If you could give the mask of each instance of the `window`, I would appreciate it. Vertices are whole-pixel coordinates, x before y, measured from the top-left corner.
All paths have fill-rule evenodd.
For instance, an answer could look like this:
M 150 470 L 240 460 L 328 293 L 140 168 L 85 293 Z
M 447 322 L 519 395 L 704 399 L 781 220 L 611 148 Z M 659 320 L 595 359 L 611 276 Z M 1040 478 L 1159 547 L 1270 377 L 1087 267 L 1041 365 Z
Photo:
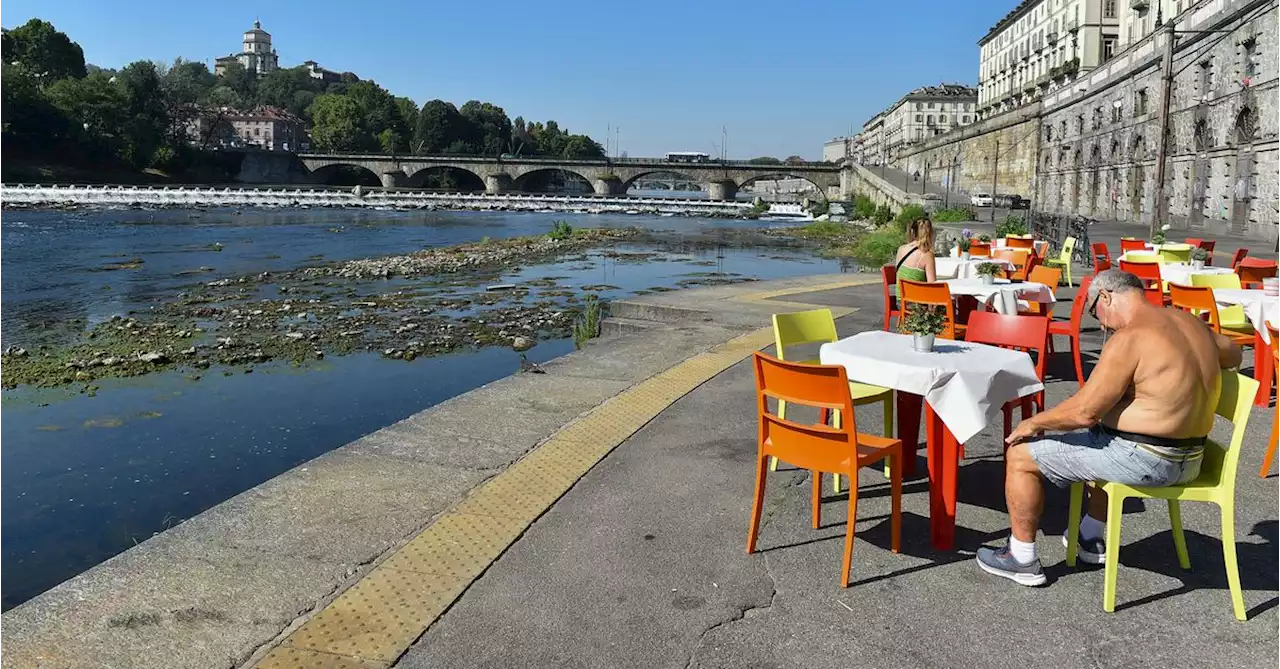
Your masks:
M 948 116 L 945 114 L 939 116 L 939 121 L 942 123 L 947 123 L 948 121 Z
M 1212 58 L 1199 62 L 1198 71 L 1198 92 L 1201 97 L 1206 98 L 1211 94 L 1212 88 Z
M 915 114 L 915 123 L 919 123 L 923 122 L 923 115 L 919 114 Z
M 927 116 L 927 124 L 932 125 L 935 121 L 935 116 L 931 114 Z
M 1250 78 L 1255 77 L 1258 71 L 1258 61 L 1259 57 L 1256 38 L 1252 38 L 1242 44 L 1243 49 L 1242 56 L 1243 61 L 1241 70 L 1244 78 Z
M 917 110 L 921 110 L 923 107 L 922 103 L 916 102 L 914 108 Z
M 1110 59 L 1114 56 L 1116 44 L 1116 39 L 1113 37 L 1107 37 L 1103 39 L 1102 51 L 1103 50 L 1102 56 L 1104 61 Z
M 927 108 L 930 109 L 934 109 L 935 107 L 935 103 L 931 102 L 927 103 Z
M 963 116 L 962 123 L 966 123 L 964 124 L 970 123 L 970 115 L 965 115 Z
M 1112 108 L 1111 121 L 1116 124 L 1122 120 L 1123 110 L 1123 100 L 1118 99 L 1112 103 Z
M 1104 0 L 1103 14 L 1104 18 L 1117 18 L 1117 5 L 1116 0 Z
M 1137 91 L 1135 97 L 1134 117 L 1145 115 L 1147 113 L 1148 93 L 1146 88 L 1142 88 Z

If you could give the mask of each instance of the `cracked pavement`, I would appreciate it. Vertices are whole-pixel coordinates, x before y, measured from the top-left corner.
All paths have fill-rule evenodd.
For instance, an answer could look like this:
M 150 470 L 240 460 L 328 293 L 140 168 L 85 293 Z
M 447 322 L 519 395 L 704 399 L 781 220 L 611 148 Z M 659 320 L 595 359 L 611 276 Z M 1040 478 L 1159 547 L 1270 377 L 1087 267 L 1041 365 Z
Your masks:
M 1101 610 L 1102 572 L 1098 567 L 1066 568 L 1060 537 L 1066 521 L 1066 491 L 1048 490 L 1039 548 L 1051 584 L 1029 589 L 982 573 L 972 561 L 976 547 L 1003 541 L 1006 534 L 998 424 L 970 443 L 961 468 L 956 552 L 935 552 L 929 544 L 927 482 L 918 475 L 904 482 L 902 553 L 889 552 L 888 482 L 879 471 L 862 471 L 851 588 L 838 587 L 846 498 L 825 485 L 822 529 L 810 529 L 808 473 L 782 468 L 770 475 L 757 554 L 744 553 L 753 482 L 755 445 L 754 388 L 749 363 L 740 363 L 679 400 L 602 461 L 540 519 L 399 659 L 399 668 L 488 667 L 842 667 L 1237 667 L 1277 667 L 1277 483 L 1255 476 L 1275 410 L 1255 410 L 1241 463 L 1236 522 L 1248 623 L 1234 621 L 1226 588 L 1216 508 L 1185 503 L 1183 512 L 1193 571 L 1178 569 L 1163 505 L 1154 501 L 1126 506 L 1117 613 Z M 879 287 L 805 294 L 793 299 L 865 308 L 838 323 L 842 335 L 879 326 Z M 1050 359 L 1049 402 L 1061 402 L 1076 386 L 1067 355 Z M 860 407 L 856 417 L 867 432 L 879 430 L 878 406 Z M 1058 310 L 1069 310 L 1072 291 L 1063 289 Z M 1096 352 L 1098 343 L 1088 334 L 1084 350 Z

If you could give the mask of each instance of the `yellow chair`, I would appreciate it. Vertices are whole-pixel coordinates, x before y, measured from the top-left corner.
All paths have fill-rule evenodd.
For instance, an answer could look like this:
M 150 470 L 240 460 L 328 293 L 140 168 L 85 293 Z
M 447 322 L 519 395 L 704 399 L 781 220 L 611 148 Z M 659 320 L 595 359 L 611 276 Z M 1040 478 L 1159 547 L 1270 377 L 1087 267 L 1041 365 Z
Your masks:
M 1123 254 L 1123 259 L 1130 262 L 1152 262 L 1161 263 L 1165 262 L 1164 258 L 1155 252 L 1145 251 L 1130 251 Z
M 1190 262 L 1192 249 L 1193 247 L 1188 244 L 1166 244 L 1159 247 L 1158 254 L 1161 262 L 1180 263 L 1185 263 Z
M 1246 618 L 1237 562 L 1234 521 L 1234 495 L 1240 451 L 1258 382 L 1237 373 L 1225 371 L 1220 376 L 1221 393 L 1215 413 L 1233 421 L 1233 430 L 1229 445 L 1225 448 L 1212 441 L 1206 443 L 1199 476 L 1188 484 L 1164 487 L 1138 487 L 1112 482 L 1102 483 L 1101 488 L 1109 495 L 1106 525 L 1106 542 L 1103 606 L 1105 611 L 1113 613 L 1115 606 L 1123 501 L 1130 497 L 1167 500 L 1173 539 L 1180 566 L 1184 569 L 1191 569 L 1182 526 L 1180 501 L 1210 502 L 1218 505 L 1221 511 L 1222 543 L 1228 583 L 1235 617 L 1241 621 Z M 1079 526 L 1084 487 L 1082 483 L 1074 483 L 1071 488 L 1069 529 Z M 1075 566 L 1078 550 L 1078 532 L 1068 531 L 1067 566 Z
M 1061 266 L 1069 287 L 1073 286 L 1071 271 L 1071 266 L 1074 249 L 1077 240 L 1073 237 L 1068 236 L 1064 241 L 1063 245 L 1056 259 L 1049 259 L 1052 266 Z
M 1241 305 L 1218 305 L 1219 324 L 1221 328 L 1238 333 L 1251 335 L 1255 332 L 1255 328 L 1248 320 Z M 1217 289 L 1241 289 L 1241 283 L 1238 275 L 1231 273 L 1225 274 L 1192 274 L 1190 278 L 1192 286 L 1198 287 L 1205 286 Z
M 786 347 L 804 344 L 834 342 L 838 340 L 834 319 L 830 309 L 823 309 L 772 315 L 777 357 L 781 360 L 795 362 L 786 357 Z M 884 436 L 892 439 L 894 412 L 893 389 L 850 381 L 849 386 L 854 407 L 880 402 L 884 403 Z M 779 402 L 777 417 L 786 419 L 786 402 Z M 840 492 L 840 474 L 834 474 L 834 491 Z M 770 471 L 776 471 L 777 462 L 776 458 L 770 461 Z M 840 427 L 840 417 L 837 413 L 834 419 L 836 428 Z M 817 364 L 819 360 L 811 359 L 798 362 Z M 886 460 L 886 473 L 888 473 L 888 464 Z

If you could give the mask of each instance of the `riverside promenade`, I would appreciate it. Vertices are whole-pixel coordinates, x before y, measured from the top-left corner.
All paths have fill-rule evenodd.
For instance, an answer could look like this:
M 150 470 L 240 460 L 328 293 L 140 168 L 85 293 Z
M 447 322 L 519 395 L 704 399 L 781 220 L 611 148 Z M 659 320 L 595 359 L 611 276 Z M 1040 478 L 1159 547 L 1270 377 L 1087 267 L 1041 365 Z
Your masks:
M 917 476 L 904 485 L 902 553 L 889 553 L 887 482 L 879 472 L 864 471 L 851 588 L 837 584 L 845 495 L 826 492 L 823 529 L 809 529 L 807 472 L 782 469 L 771 475 L 758 554 L 743 552 L 753 482 L 756 428 L 750 352 L 770 347 L 769 313 L 831 306 L 842 336 L 881 325 L 878 276 L 837 275 L 658 294 L 615 305 L 629 332 L 544 365 L 545 375 L 517 375 L 463 395 L 296 468 L 146 542 L 3 615 L 5 665 L 20 667 L 785 667 L 1023 667 L 1276 667 L 1277 497 L 1275 480 L 1256 477 L 1275 409 L 1254 409 L 1237 487 L 1237 537 L 1248 622 L 1232 619 L 1214 509 L 1187 503 L 1183 512 L 1193 571 L 1178 568 L 1164 508 L 1155 501 L 1126 507 L 1117 613 L 1101 611 L 1102 571 L 1096 567 L 1066 568 L 1059 536 L 1066 521 L 1066 491 L 1049 492 L 1040 544 L 1051 586 L 1033 590 L 985 575 L 972 562 L 977 546 L 1002 542 L 1006 534 L 998 427 L 968 442 L 960 470 L 957 551 L 937 552 L 929 546 L 927 480 Z M 1077 388 L 1067 355 L 1049 361 L 1048 402 L 1059 402 Z M 856 418 L 869 428 L 881 424 L 876 407 L 863 407 Z M 1086 332 L 1086 370 L 1098 350 L 1098 336 Z M 1058 310 L 1064 314 L 1074 291 L 1061 289 Z

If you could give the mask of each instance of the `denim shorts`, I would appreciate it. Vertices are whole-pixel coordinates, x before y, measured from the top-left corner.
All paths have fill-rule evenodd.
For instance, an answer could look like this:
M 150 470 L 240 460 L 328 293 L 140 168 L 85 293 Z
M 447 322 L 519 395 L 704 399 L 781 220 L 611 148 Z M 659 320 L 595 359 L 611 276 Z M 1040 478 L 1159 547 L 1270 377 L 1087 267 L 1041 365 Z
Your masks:
M 1160 457 L 1146 446 L 1096 429 L 1048 436 L 1027 443 L 1030 454 L 1045 478 L 1059 487 L 1067 487 L 1071 482 L 1085 481 L 1115 482 L 1129 485 L 1154 487 L 1182 484 L 1198 477 L 1203 458 L 1202 454 L 1181 461 Z

